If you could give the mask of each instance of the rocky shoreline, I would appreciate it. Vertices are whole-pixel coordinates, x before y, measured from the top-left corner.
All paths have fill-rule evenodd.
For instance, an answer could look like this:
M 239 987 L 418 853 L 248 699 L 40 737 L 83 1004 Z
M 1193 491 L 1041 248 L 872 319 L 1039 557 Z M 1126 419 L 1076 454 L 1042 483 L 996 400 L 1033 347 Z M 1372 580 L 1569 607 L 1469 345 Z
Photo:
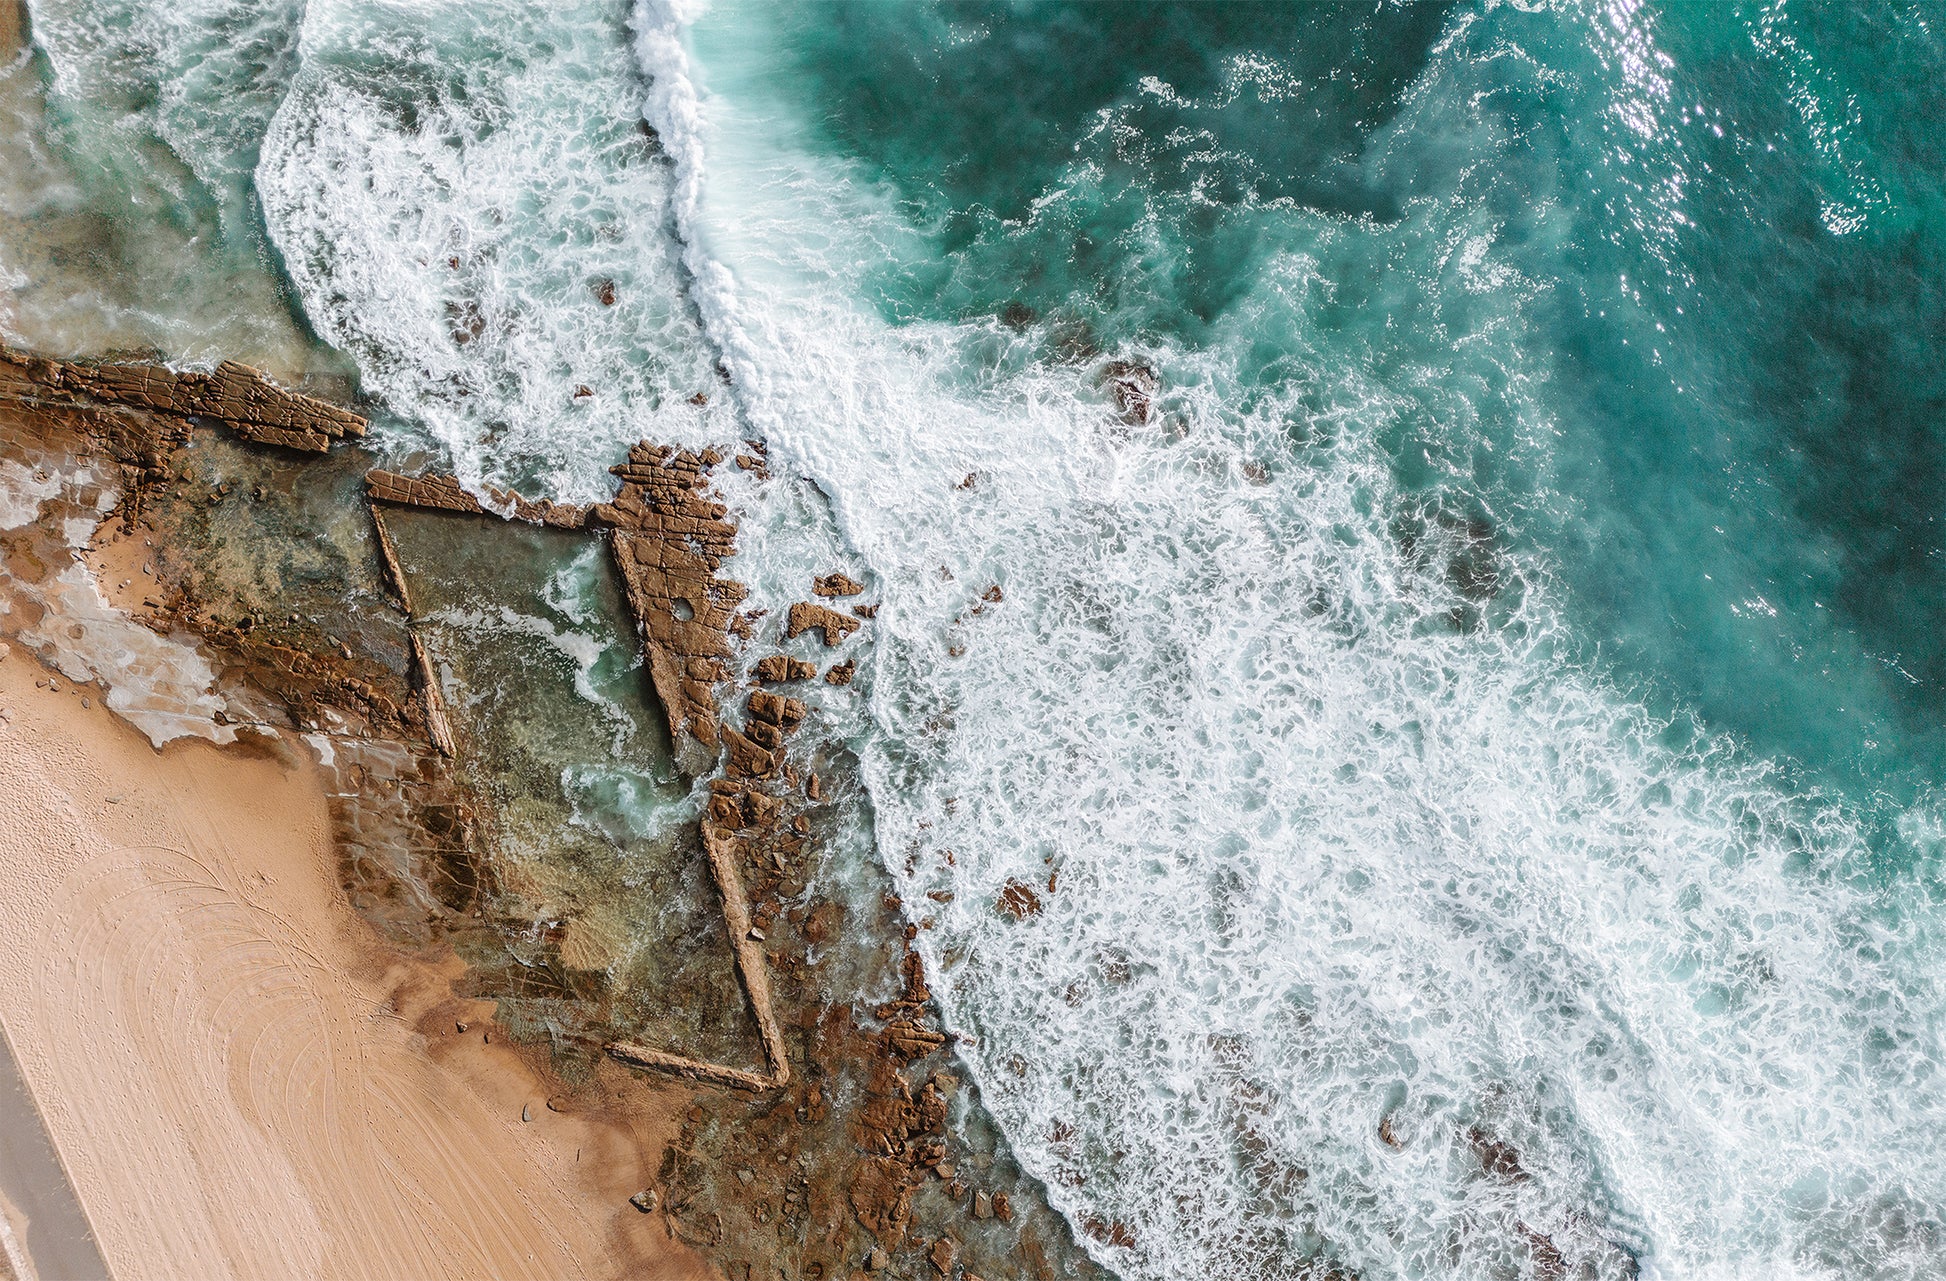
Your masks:
M 30 470 L 76 464 L 105 473 L 86 501 L 106 516 L 87 554 L 112 609 L 208 658 L 219 697 L 204 736 L 309 735 L 334 773 L 333 821 L 347 895 L 365 916 L 404 947 L 453 950 L 469 960 L 465 991 L 516 1012 L 538 981 L 547 990 L 549 1019 L 533 1040 L 569 1109 L 600 1079 L 603 1059 L 652 1073 L 665 1089 L 686 1091 L 681 1129 L 632 1205 L 714 1260 L 727 1277 L 998 1277 L 1099 1276 L 1037 1187 L 1013 1164 L 942 1031 L 902 904 L 881 885 L 872 899 L 830 891 L 819 862 L 828 835 L 859 824 L 860 796 L 842 744 L 819 738 L 812 709 L 784 691 L 800 681 L 847 687 L 872 613 L 863 587 L 836 568 L 768 625 L 722 568 L 736 555 L 736 527 L 710 476 L 726 455 L 641 443 L 615 468 L 617 494 L 584 510 L 495 492 L 476 499 L 452 477 L 407 475 L 368 466 L 363 417 L 228 363 L 209 375 L 129 362 L 56 361 L 0 348 L 0 456 Z M 763 1062 L 727 1063 L 656 1044 L 623 1021 L 601 974 L 575 971 L 556 954 L 504 963 L 509 939 L 536 924 L 503 915 L 495 864 L 481 833 L 497 816 L 454 763 L 470 746 L 447 712 L 413 609 L 412 583 L 387 518 L 414 510 L 479 521 L 483 541 L 501 519 L 573 532 L 606 543 L 681 774 L 706 797 L 695 830 Z M 10 584 L 51 581 L 63 549 L 17 543 L 9 551 Z M 27 636 L 59 609 L 24 587 L 6 630 Z M 767 476 L 761 442 L 747 442 L 737 463 Z

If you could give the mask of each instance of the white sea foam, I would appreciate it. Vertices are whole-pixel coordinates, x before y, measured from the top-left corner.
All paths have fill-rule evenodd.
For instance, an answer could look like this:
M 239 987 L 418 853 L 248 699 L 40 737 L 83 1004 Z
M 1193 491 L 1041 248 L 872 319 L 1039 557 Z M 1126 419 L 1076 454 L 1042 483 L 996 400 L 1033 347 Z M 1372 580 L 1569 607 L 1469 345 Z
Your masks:
M 636 19 L 654 121 L 677 163 L 676 205 L 702 314 L 733 373 L 752 425 L 829 494 L 839 524 L 884 591 L 868 685 L 875 728 L 861 743 L 882 858 L 916 904 L 933 888 L 955 892 L 919 935 L 950 1023 L 965 1034 L 987 1104 L 1092 1248 L 1127 1276 L 1286 1277 L 1316 1248 L 1365 1276 L 1511 1276 L 1550 1249 L 1599 1276 L 1922 1276 L 1939 1270 L 1945 1185 L 1937 919 L 1896 913 L 1857 881 L 1865 846 L 1851 819 L 1728 743 L 1658 720 L 1567 659 L 1543 565 L 1503 560 L 1499 602 L 1463 600 L 1438 557 L 1401 543 L 1393 520 L 1406 510 L 1378 441 L 1426 403 L 1464 407 L 1463 387 L 1535 377 L 1505 312 L 1455 313 L 1455 367 L 1375 373 L 1333 351 L 1308 314 L 1329 293 L 1315 261 L 1283 255 L 1204 352 L 1152 350 L 1184 437 L 1117 427 L 1085 370 L 1021 360 L 999 326 L 883 323 L 854 299 L 876 244 L 908 233 L 870 184 L 805 147 L 733 67 L 717 96 L 699 89 L 678 17 L 646 2 Z M 1515 315 L 1524 295 L 1514 267 L 1454 209 L 1424 209 L 1399 235 L 1446 246 L 1456 289 L 1485 278 Z M 1222 340 L 1274 318 L 1307 378 L 1241 414 Z M 994 910 L 1009 881 L 1033 886 L 1043 908 L 1023 921 Z
M 1384 437 L 1422 434 L 1438 467 L 1478 444 L 1477 416 L 1503 414 L 1540 472 L 1556 425 L 1531 417 L 1520 311 L 1534 295 L 1478 191 L 1416 200 L 1386 248 L 1426 265 L 1383 296 L 1454 339 L 1450 366 L 1410 369 L 1333 343 L 1314 316 L 1332 301 L 1334 226 L 1274 259 L 1202 350 L 1150 349 L 1177 434 L 1116 424 L 1087 370 L 1043 361 L 1033 337 L 985 324 L 888 326 L 857 300 L 866 270 L 917 242 L 888 193 L 818 153 L 721 38 L 701 84 L 682 8 L 641 0 L 634 42 L 667 160 L 651 162 L 613 127 L 633 110 L 608 29 L 504 6 L 424 9 L 307 5 L 295 85 L 274 120 L 257 173 L 267 221 L 314 322 L 471 482 L 539 481 L 563 498 L 606 495 L 605 466 L 640 435 L 697 443 L 729 434 L 711 362 L 733 373 L 738 412 L 771 443 L 774 470 L 810 476 L 883 605 L 860 684 L 871 717 L 857 740 L 876 812 L 878 854 L 916 904 L 930 888 L 956 892 L 919 936 L 947 1014 L 1018 1154 L 1102 1257 L 1130 1277 L 1288 1276 L 1317 1248 L 1367 1277 L 1515 1275 L 1540 1240 L 1599 1275 L 1731 1276 L 1926 1276 L 1945 1267 L 1938 917 L 1865 882 L 1854 821 L 1731 745 L 1658 720 L 1568 660 L 1544 565 L 1505 559 L 1497 603 L 1460 599 L 1432 540 L 1405 547 Z M 829 530 L 804 526 L 811 494 L 729 475 L 757 602 L 777 604 L 838 553 Z M 1620 67 L 1612 109 L 1646 151 L 1665 100 L 1650 21 L 1623 5 L 1602 46 Z M 1245 402 L 1224 353 L 1267 331 L 1288 344 L 1286 391 Z M 1466 67 L 1520 50 L 1470 47 L 1461 17 L 1425 74 L 1443 102 L 1470 103 Z M 1664 183 L 1624 211 L 1656 236 L 1679 234 L 1682 192 Z M 1034 887 L 1042 909 L 1021 921 L 992 908 L 1009 881 Z M 1438 138 L 1422 84 L 1391 133 Z M 593 657 L 545 624 L 588 698 Z M 1938 854 L 1939 815 L 1915 810 L 1901 831 Z
M 327 358 L 294 317 L 267 262 L 248 185 L 258 141 L 284 89 L 296 40 L 297 0 L 189 0 L 168 4 L 32 0 L 30 29 L 39 55 L 0 72 L 0 239 L 6 242 L 5 326 L 17 340 L 52 351 L 89 353 L 154 345 L 185 361 L 239 359 L 296 377 Z
M 54 74 L 54 89 L 71 113 L 88 118 L 97 161 L 142 168 L 140 183 L 163 178 L 142 153 L 144 134 L 152 131 L 212 193 L 242 192 L 236 181 L 248 176 L 258 144 L 292 70 L 301 0 L 174 0 L 164 5 L 136 0 L 28 0 L 35 41 L 47 55 Z M 195 198 L 184 188 L 174 191 L 184 201 Z
M 513 483 L 579 502 L 609 496 L 608 464 L 644 435 L 680 442 L 727 434 L 715 407 L 689 404 L 720 389 L 687 308 L 665 223 L 668 172 L 636 125 L 634 74 L 611 16 L 595 5 L 564 13 L 511 4 L 470 5 L 433 12 L 316 2 L 305 12 L 300 69 L 267 137 L 256 180 L 268 225 L 314 325 L 358 360 L 366 387 L 431 436 L 469 486 Z
M 177 737 L 196 736 L 219 742 L 233 741 L 235 730 L 212 719 L 224 701 L 213 692 L 215 670 L 191 641 L 158 635 L 107 600 L 89 566 L 78 558 L 99 524 L 99 511 L 113 499 L 89 468 L 48 465 L 35 469 L 10 459 L 0 463 L 0 529 L 18 529 L 41 517 L 45 504 L 61 496 L 71 500 L 70 513 L 62 518 L 64 540 L 78 555 L 72 563 L 35 581 L 0 568 L 0 613 L 30 602 L 39 615 L 37 621 L 19 631 L 19 638 L 71 681 L 100 683 L 105 704 L 144 733 L 157 748 Z
M 573 673 L 577 692 L 585 701 L 605 703 L 592 686 L 591 677 L 594 665 L 608 649 L 608 642 L 587 633 L 557 628 L 546 620 L 502 605 L 491 610 L 450 608 L 437 611 L 427 616 L 427 621 L 466 631 L 490 630 L 527 636 L 540 641 L 567 659 Z

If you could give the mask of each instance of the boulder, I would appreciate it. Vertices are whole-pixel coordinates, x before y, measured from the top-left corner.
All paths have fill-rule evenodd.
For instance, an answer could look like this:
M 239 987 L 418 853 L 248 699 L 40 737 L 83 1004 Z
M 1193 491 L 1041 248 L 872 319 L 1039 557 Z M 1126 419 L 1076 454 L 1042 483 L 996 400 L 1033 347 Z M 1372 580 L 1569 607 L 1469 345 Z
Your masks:
M 817 670 L 814 664 L 784 654 L 775 654 L 759 660 L 753 670 L 754 678 L 763 683 L 770 684 L 809 680 L 816 678 Z
M 855 596 L 863 592 L 864 587 L 841 572 L 835 572 L 814 578 L 813 590 L 815 595 L 826 598 Z
M 839 645 L 862 625 L 858 619 L 841 614 L 826 607 L 806 602 L 798 602 L 791 605 L 787 618 L 786 639 L 793 639 L 808 631 L 816 630 L 820 632 L 825 645 L 830 648 Z

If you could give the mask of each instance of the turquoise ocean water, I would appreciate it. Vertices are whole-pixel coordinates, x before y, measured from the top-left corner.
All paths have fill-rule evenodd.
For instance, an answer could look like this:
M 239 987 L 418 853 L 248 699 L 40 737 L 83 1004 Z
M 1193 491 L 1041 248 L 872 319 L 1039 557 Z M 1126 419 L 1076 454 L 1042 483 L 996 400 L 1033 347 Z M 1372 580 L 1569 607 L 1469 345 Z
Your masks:
M 205 316 L 274 294 L 380 398 L 388 446 L 445 458 L 465 477 L 589 499 L 626 442 L 766 436 L 783 483 L 726 482 L 746 528 L 738 570 L 774 606 L 841 562 L 885 601 L 855 699 L 824 710 L 861 759 L 875 826 L 828 874 L 879 860 L 909 892 L 955 891 L 922 938 L 945 1010 L 1015 1151 L 1075 1222 L 1123 1225 L 1088 1247 L 1126 1277 L 1295 1277 L 1319 1259 L 1366 1277 L 1926 1277 L 1946 1272 L 1946 995 L 1942 991 L 1946 609 L 1946 33 L 1927 4 L 671 4 L 32 3 L 35 56 L 68 205 L 136 230 L 174 216 L 206 264 L 204 293 L 151 306 Z M 1056 876 L 1043 913 L 1019 923 L 990 908 L 1002 885 Z M 1154 374 L 1142 413 L 1115 392 L 1113 361 Z M 6 323 L 33 335 L 28 289 Z

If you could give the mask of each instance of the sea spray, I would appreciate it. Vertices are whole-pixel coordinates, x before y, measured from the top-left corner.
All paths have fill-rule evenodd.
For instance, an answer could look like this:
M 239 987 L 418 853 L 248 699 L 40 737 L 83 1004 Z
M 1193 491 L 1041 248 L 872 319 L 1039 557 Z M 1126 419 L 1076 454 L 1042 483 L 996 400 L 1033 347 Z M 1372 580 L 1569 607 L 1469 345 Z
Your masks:
M 250 182 L 259 138 L 280 98 L 294 59 L 299 6 L 286 0 L 240 3 L 218 0 L 162 5 L 35 0 L 30 4 L 32 44 L 0 72 L 0 310 L 12 341 L 73 355 L 155 347 L 174 359 L 214 364 L 226 358 L 247 361 L 290 379 L 311 372 L 342 373 L 343 363 L 304 331 L 267 251 Z

